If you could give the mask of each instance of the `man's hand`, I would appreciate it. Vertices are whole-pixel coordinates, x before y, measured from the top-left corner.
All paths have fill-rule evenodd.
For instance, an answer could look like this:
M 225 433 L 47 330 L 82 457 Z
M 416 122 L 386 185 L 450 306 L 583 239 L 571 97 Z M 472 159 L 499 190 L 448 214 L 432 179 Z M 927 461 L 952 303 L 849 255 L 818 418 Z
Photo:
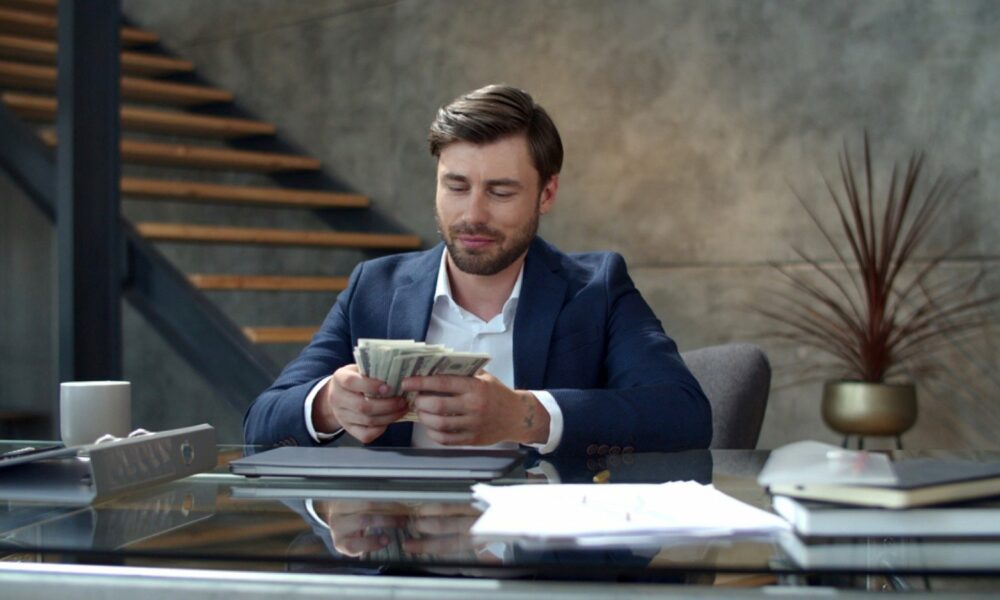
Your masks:
M 482 513 L 468 504 L 448 503 L 421 503 L 415 506 L 392 502 L 371 502 L 354 500 L 315 501 L 314 507 L 318 516 L 328 525 L 334 548 L 344 556 L 378 559 L 378 552 L 399 540 L 399 551 L 431 558 L 452 557 L 474 557 L 482 562 L 496 562 L 494 557 L 487 555 L 480 557 L 476 551 L 481 548 L 473 543 L 470 528 Z M 389 535 L 395 530 L 403 535 Z
M 425 425 L 429 437 L 436 442 L 446 445 L 489 445 L 504 441 L 523 443 L 546 443 L 549 433 L 549 414 L 530 392 L 512 390 L 487 373 L 481 372 L 474 376 L 431 376 L 406 378 L 402 385 L 402 390 L 418 392 L 413 404 L 421 423 Z
M 344 556 L 357 557 L 377 551 L 387 546 L 391 541 L 385 530 L 404 527 L 408 519 L 408 509 L 404 506 L 396 503 L 344 500 L 346 501 L 324 501 L 313 504 L 319 517 L 325 520 L 329 527 L 334 548 Z
M 333 432 L 342 427 L 350 435 L 363 443 L 369 443 L 383 434 L 387 426 L 403 417 L 408 411 L 408 401 L 398 397 L 387 398 L 365 397 L 385 394 L 388 390 L 384 382 L 362 376 L 356 365 L 352 364 L 339 368 L 317 396 L 313 403 L 312 412 L 313 425 L 317 432 Z
M 482 513 L 470 505 L 454 503 L 423 503 L 411 509 L 410 519 L 407 525 L 407 530 L 418 537 L 407 537 L 402 540 L 402 549 L 411 554 L 439 557 L 458 557 L 466 555 L 474 555 L 479 546 L 473 543 L 470 529 Z

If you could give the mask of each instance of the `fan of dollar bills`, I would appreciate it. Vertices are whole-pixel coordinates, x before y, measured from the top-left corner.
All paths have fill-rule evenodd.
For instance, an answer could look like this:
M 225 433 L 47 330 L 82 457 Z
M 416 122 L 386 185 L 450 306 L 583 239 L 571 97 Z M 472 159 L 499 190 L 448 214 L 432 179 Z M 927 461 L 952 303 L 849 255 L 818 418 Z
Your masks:
M 389 389 L 385 397 L 400 396 L 402 380 L 411 376 L 444 375 L 470 376 L 479 371 L 490 359 L 489 354 L 462 352 L 456 352 L 444 346 L 428 344 L 411 340 L 394 340 L 361 338 L 354 350 L 354 355 L 357 366 L 362 375 L 385 382 Z M 416 421 L 416 413 L 411 410 L 401 421 Z

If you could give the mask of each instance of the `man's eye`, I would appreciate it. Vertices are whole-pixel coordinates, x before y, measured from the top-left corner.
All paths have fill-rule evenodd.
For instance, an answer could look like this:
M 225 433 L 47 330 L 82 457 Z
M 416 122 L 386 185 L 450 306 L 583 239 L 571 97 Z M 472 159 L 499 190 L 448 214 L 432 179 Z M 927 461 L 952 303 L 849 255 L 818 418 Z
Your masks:
M 514 196 L 516 194 L 512 191 L 506 190 L 493 190 L 492 195 L 498 198 L 509 198 Z
M 461 193 L 467 191 L 468 189 L 467 187 L 463 186 L 447 186 L 450 192 Z

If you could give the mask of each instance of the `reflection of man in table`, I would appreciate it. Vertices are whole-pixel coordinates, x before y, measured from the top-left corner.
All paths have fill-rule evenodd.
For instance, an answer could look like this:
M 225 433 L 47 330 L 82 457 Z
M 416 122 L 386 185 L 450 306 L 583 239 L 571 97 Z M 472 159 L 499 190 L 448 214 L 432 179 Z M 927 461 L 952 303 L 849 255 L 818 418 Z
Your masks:
M 294 541 L 287 554 L 294 569 L 316 570 L 316 559 L 331 556 L 338 562 L 331 569 L 341 573 L 420 572 L 500 576 L 500 571 L 485 571 L 481 568 L 505 567 L 504 576 L 567 577 L 589 579 L 614 579 L 624 570 L 634 581 L 649 564 L 651 558 L 662 550 L 656 539 L 613 547 L 579 548 L 565 540 L 552 540 L 548 543 L 523 544 L 476 538 L 470 530 L 481 513 L 468 499 L 419 499 L 417 492 L 405 500 L 389 500 L 383 499 L 366 498 L 363 491 L 353 498 L 286 499 L 285 504 L 301 516 L 311 528 Z M 614 483 L 660 483 L 668 481 L 694 481 L 704 484 L 712 483 L 713 459 L 708 449 L 682 452 L 609 456 Z M 593 473 L 585 467 L 586 458 L 561 453 L 529 459 L 523 478 L 512 478 L 507 482 L 528 485 L 591 483 Z M 711 540 L 691 540 L 678 546 L 671 543 L 669 553 L 676 561 L 678 553 L 690 563 L 691 551 L 704 556 Z M 642 574 L 641 581 L 675 581 L 688 579 L 669 568 L 663 572 Z
M 429 134 L 431 153 L 437 157 L 436 217 L 444 243 L 424 252 L 390 256 L 359 264 L 312 342 L 250 407 L 244 424 L 247 443 L 316 445 L 346 433 L 364 443 L 385 446 L 532 446 L 541 452 L 610 453 L 707 447 L 711 438 L 711 414 L 706 397 L 681 360 L 674 344 L 632 283 L 621 256 L 613 253 L 564 254 L 536 236 L 540 217 L 554 208 L 563 154 L 560 136 L 546 112 L 525 92 L 507 86 L 489 86 L 461 97 L 440 109 Z M 386 389 L 383 382 L 363 377 L 354 363 L 352 350 L 360 338 L 414 339 L 492 356 L 486 370 L 474 376 L 431 376 L 407 378 L 402 389 L 412 393 L 418 423 L 396 423 L 410 408 L 405 398 L 378 398 Z
M 417 503 L 353 500 L 322 500 L 308 504 L 308 515 L 328 530 L 333 552 L 343 557 L 351 557 L 386 563 L 398 563 L 406 559 L 425 562 L 451 559 L 464 562 L 497 564 L 497 556 L 481 551 L 484 547 L 474 543 L 469 530 L 482 512 L 465 502 L 429 502 Z M 322 526 L 317 532 L 324 534 Z

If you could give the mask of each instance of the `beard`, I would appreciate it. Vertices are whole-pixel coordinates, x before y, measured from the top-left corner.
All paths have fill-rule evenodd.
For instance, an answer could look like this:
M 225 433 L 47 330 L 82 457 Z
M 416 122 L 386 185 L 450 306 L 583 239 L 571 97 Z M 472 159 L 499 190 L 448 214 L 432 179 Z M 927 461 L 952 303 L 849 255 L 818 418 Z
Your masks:
M 436 214 L 437 225 L 452 260 L 457 268 L 466 274 L 486 276 L 497 274 L 512 264 L 527 251 L 537 232 L 539 224 L 539 214 L 536 210 L 531 220 L 513 232 L 509 238 L 501 232 L 482 224 L 457 223 L 446 230 L 441 223 L 440 215 Z M 486 235 L 494 240 L 491 249 L 463 249 L 456 241 L 457 235 Z

